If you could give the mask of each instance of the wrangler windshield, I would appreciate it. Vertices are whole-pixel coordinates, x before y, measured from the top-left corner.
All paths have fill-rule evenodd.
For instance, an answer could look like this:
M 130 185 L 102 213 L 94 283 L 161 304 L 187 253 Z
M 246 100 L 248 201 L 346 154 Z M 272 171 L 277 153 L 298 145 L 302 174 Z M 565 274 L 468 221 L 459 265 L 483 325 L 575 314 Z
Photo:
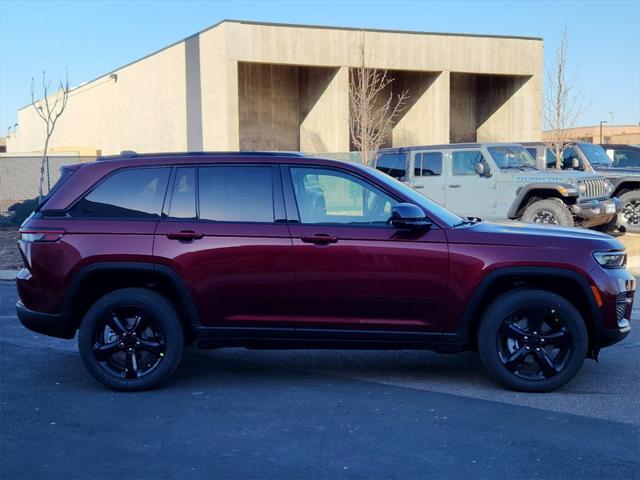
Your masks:
M 508 169 L 513 168 L 517 169 L 524 168 L 536 169 L 536 164 L 535 160 L 524 147 L 516 145 L 507 145 L 505 146 L 499 146 L 489 147 L 488 149 L 498 167 L 501 169 Z
M 607 155 L 605 151 L 601 146 L 597 145 L 584 143 L 584 144 L 580 143 L 580 148 L 588 160 L 591 165 L 596 165 L 601 166 L 608 167 L 612 166 L 612 161 Z

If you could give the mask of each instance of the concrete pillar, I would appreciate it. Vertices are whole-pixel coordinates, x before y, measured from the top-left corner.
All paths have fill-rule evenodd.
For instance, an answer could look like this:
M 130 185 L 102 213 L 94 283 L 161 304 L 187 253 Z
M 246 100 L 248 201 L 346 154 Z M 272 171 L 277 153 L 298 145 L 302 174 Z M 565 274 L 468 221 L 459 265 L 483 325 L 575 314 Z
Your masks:
M 493 76 L 478 82 L 479 121 L 477 131 L 477 142 L 502 142 L 539 141 L 541 137 L 541 82 L 539 76 L 506 76 L 499 78 Z
M 409 97 L 406 108 L 392 129 L 392 146 L 430 145 L 431 144 L 448 143 L 450 118 L 449 113 L 450 91 L 450 76 L 448 71 L 438 73 L 426 72 L 399 72 L 395 74 L 395 80 L 393 85 L 394 95 L 405 90 L 409 91 Z
M 327 152 L 348 152 L 350 147 L 349 118 L 349 67 L 340 67 L 338 68 L 300 68 L 300 150 L 308 153 Z

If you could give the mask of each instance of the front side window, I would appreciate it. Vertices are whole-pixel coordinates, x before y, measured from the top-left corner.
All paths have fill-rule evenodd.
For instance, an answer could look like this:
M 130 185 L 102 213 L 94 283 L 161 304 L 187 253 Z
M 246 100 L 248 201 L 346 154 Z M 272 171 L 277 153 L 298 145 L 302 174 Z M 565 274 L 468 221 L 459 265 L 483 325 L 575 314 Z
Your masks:
M 440 176 L 442 173 L 442 152 L 423 152 L 421 153 L 415 153 L 414 176 Z
M 291 167 L 290 171 L 301 222 L 308 224 L 358 224 L 382 226 L 386 225 L 391 215 L 391 208 L 398 202 L 374 186 L 350 174 L 333 170 L 324 169 Z
M 89 218 L 134 219 L 154 219 L 160 217 L 169 175 L 169 168 L 145 168 L 143 169 L 130 169 L 119 171 L 108 177 L 75 205 L 71 210 L 72 217 Z
M 624 150 L 615 150 L 613 162 L 614 166 L 622 168 L 631 167 L 640 167 L 640 151 Z
M 268 166 L 212 166 L 199 168 L 198 177 L 199 214 L 200 220 L 227 222 L 251 222 L 270 223 L 274 222 L 273 187 L 272 169 Z
M 484 162 L 483 156 L 480 150 L 466 150 L 462 151 L 457 151 L 452 153 L 452 175 L 477 175 L 475 168 L 475 164 Z
M 383 153 L 378 156 L 376 163 L 376 168 L 381 171 L 392 177 L 401 179 L 405 177 L 406 173 L 406 153 Z
M 548 168 L 555 168 L 556 164 L 557 158 L 555 154 L 552 149 L 548 148 L 546 150 L 546 164 Z

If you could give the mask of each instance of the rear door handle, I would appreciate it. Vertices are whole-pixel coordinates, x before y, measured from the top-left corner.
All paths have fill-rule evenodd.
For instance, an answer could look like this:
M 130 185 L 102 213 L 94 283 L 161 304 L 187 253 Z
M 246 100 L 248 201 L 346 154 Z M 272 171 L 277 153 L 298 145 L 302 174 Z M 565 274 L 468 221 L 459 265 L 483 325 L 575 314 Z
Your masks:
M 189 230 L 182 230 L 178 232 L 171 232 L 166 234 L 167 238 L 174 240 L 191 241 L 203 238 L 204 234 L 197 232 Z
M 333 236 L 326 234 L 315 234 L 313 235 L 303 235 L 300 237 L 302 241 L 306 243 L 321 244 L 329 244 L 338 242 L 338 237 Z
M 448 187 L 451 188 L 461 188 L 461 185 L 459 184 L 449 184 Z

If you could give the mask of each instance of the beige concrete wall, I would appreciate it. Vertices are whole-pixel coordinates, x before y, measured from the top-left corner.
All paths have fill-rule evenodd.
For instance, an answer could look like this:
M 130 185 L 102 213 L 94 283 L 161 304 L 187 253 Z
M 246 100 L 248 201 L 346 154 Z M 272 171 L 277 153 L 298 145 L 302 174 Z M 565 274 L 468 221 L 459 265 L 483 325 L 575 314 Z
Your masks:
M 101 149 L 103 154 L 113 154 L 125 150 L 134 150 L 142 152 L 182 150 L 186 148 L 184 43 L 180 43 L 144 60 L 115 71 L 117 82 L 107 75 L 70 92 L 66 110 L 57 123 L 51 143 L 53 150 L 78 149 Z M 19 132 L 8 141 L 7 152 L 24 152 L 41 151 L 44 143 L 44 124 L 31 106 L 18 111 Z
M 395 76 L 394 89 L 396 96 L 399 92 L 406 91 L 410 92 L 406 107 L 397 120 L 392 131 L 392 142 L 394 146 L 428 145 L 430 144 L 449 143 L 449 72 L 434 73 L 428 72 L 394 72 Z
M 350 139 L 349 134 L 349 69 L 345 67 L 337 68 L 322 68 L 313 67 L 300 69 L 300 150 L 310 153 L 327 152 L 349 152 Z
M 396 71 L 422 72 L 416 75 L 441 75 L 424 90 L 425 82 L 418 81 L 414 100 L 390 135 L 397 144 L 446 142 L 448 129 L 462 129 L 470 121 L 464 112 L 473 107 L 465 98 L 457 99 L 454 77 L 459 72 L 499 75 L 521 75 L 532 79 L 483 122 L 480 132 L 483 139 L 497 140 L 512 134 L 524 139 L 538 139 L 540 123 L 540 91 L 543 43 L 539 40 L 527 39 L 368 31 L 274 25 L 260 25 L 229 21 L 199 33 L 196 41 L 192 38 L 183 41 L 115 71 L 117 82 L 106 75 L 71 92 L 68 108 L 56 129 L 51 146 L 55 150 L 85 151 L 95 149 L 108 154 L 130 149 L 142 152 L 186 150 L 189 145 L 201 146 L 205 150 L 238 150 L 243 145 L 263 145 L 262 141 L 247 143 L 246 119 L 241 121 L 239 86 L 239 63 L 246 62 L 283 65 L 299 68 L 319 67 L 338 71 L 316 99 L 312 89 L 326 81 L 319 69 L 319 77 L 298 85 L 298 145 L 311 151 L 348 149 L 348 69 L 359 63 L 358 47 L 364 38 L 368 66 Z M 7 152 L 28 152 L 42 150 L 44 126 L 31 108 L 19 110 L 19 133 L 8 138 Z M 293 131 L 293 108 L 283 117 L 289 131 Z M 275 147 L 281 149 L 296 145 L 292 135 Z

